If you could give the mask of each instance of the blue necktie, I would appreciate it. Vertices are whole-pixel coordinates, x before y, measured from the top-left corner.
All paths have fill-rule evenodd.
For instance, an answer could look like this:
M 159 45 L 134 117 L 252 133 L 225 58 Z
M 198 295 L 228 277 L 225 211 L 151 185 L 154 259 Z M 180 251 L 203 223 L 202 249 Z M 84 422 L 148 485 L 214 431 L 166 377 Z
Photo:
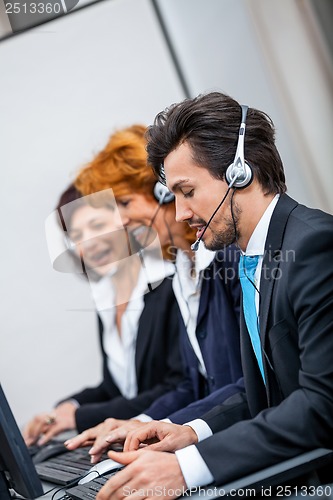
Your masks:
M 258 318 L 255 303 L 255 296 L 256 290 L 254 281 L 254 277 L 258 262 L 260 256 L 252 256 L 240 255 L 239 272 L 243 295 L 243 310 L 246 323 L 255 355 L 264 381 L 265 382 L 261 349 L 259 329 Z

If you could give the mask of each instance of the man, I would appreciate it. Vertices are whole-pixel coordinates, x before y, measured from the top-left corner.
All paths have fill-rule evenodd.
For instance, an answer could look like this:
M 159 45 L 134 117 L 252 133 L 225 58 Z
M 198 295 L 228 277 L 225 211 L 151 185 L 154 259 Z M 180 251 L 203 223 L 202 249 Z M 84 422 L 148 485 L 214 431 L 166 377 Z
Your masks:
M 304 207 L 287 196 L 282 162 L 275 145 L 273 124 L 267 114 L 251 108 L 246 117 L 245 109 L 228 96 L 216 92 L 190 99 L 171 107 L 158 115 L 148 133 L 148 159 L 157 174 L 163 178 L 176 197 L 176 218 L 197 228 L 197 238 L 202 239 L 206 247 L 212 250 L 235 242 L 246 256 L 241 259 L 240 272 L 243 289 L 243 303 L 241 319 L 241 350 L 247 402 L 252 418 L 242 421 L 244 401 L 229 400 L 202 417 L 215 434 L 199 443 L 193 428 L 160 422 L 148 424 L 129 436 L 125 449 L 137 448 L 139 442 L 153 438 L 161 441 L 158 447 L 171 451 L 179 449 L 175 454 L 145 450 L 121 454 L 110 452 L 109 456 L 128 465 L 105 485 L 96 499 L 123 498 L 129 489 L 149 492 L 149 497 L 160 496 L 155 488 L 163 486 L 169 498 L 174 498 L 182 487 L 191 487 L 213 483 L 223 484 L 317 447 L 333 447 L 333 288 L 333 216 Z M 252 305 L 247 291 L 249 283 L 253 294 Z M 253 327 L 253 308 L 259 319 Z M 252 273 L 247 267 L 247 261 L 254 263 Z

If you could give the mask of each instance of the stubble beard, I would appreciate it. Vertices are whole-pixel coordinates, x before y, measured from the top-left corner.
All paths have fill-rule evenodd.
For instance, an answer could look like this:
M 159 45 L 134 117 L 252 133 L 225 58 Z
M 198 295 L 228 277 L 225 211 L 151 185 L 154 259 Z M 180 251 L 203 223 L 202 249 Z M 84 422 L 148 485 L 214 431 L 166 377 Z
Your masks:
M 238 241 L 239 237 L 238 224 L 241 211 L 237 205 L 233 203 L 232 214 L 230 209 L 230 216 L 221 218 L 218 224 L 223 226 L 223 230 L 219 231 L 212 231 L 212 237 L 211 241 L 204 242 L 206 249 L 213 251 L 217 251 Z

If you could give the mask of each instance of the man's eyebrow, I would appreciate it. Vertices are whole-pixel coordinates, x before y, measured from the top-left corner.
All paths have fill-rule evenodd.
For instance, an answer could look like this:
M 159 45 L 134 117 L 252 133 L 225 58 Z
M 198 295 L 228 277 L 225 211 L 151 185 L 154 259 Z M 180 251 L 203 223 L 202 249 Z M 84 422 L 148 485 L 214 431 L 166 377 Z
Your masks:
M 171 191 L 173 192 L 177 192 L 182 186 L 187 184 L 190 180 L 191 179 L 181 179 L 171 186 Z

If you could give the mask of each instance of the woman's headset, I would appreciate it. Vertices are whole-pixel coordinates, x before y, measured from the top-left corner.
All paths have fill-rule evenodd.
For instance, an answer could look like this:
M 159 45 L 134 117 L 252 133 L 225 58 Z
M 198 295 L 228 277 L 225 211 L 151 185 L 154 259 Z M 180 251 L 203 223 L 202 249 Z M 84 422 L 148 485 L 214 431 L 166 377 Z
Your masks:
M 169 189 L 164 185 L 160 182 L 158 180 L 155 185 L 153 191 L 154 196 L 157 201 L 158 201 L 159 205 L 165 204 L 169 203 L 174 200 L 175 197 L 173 193 L 169 191 Z

